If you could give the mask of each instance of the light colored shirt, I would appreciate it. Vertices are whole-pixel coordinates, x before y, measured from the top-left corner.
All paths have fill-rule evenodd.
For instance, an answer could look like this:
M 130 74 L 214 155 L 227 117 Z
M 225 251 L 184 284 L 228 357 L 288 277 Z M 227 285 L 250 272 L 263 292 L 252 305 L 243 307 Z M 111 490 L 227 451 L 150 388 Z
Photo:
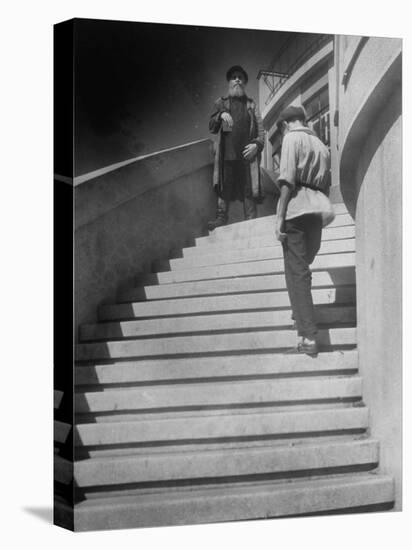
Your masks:
M 316 135 L 313 131 L 305 127 L 301 127 L 289 131 L 283 138 L 280 166 L 280 174 L 278 180 L 278 186 L 285 184 L 291 188 L 291 195 L 287 207 L 285 219 L 292 219 L 307 214 L 320 214 L 324 227 L 333 221 L 335 214 L 328 198 L 322 191 L 302 186 L 304 184 L 326 189 L 330 175 L 330 155 L 327 148 Z

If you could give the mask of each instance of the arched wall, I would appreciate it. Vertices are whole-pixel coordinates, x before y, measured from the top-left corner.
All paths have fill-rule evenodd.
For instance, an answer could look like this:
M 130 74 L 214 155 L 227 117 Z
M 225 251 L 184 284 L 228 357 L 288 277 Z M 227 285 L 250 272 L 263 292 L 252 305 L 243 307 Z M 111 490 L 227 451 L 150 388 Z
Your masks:
M 370 412 L 370 433 L 380 441 L 380 467 L 382 471 L 394 476 L 396 488 L 396 508 L 401 509 L 402 487 L 402 447 L 401 428 L 402 406 L 402 338 L 402 311 L 401 278 L 402 268 L 401 245 L 401 141 L 402 137 L 401 114 L 402 101 L 401 84 L 401 40 L 369 38 L 361 43 L 358 37 L 346 37 L 356 40 L 357 44 L 346 43 L 351 55 L 347 55 L 343 49 L 340 61 L 345 84 L 340 88 L 339 107 L 339 141 L 341 146 L 340 175 L 342 196 L 356 222 L 356 272 L 357 292 L 359 367 L 364 382 L 363 395 Z

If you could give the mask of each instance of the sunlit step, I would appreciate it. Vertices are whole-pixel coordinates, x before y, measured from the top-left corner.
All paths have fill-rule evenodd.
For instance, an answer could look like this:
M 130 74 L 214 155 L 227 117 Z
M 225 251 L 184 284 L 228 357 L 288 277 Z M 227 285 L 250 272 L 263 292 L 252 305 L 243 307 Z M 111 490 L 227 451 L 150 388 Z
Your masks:
M 229 313 L 221 312 L 216 314 L 159 318 L 84 325 L 80 328 L 80 341 L 114 340 L 113 339 L 180 334 L 190 334 L 214 331 L 228 331 L 248 329 L 253 330 L 281 327 L 289 327 L 293 324 L 291 318 L 292 314 L 291 310 L 284 309 L 272 311 L 256 311 Z M 315 311 L 315 322 L 320 325 L 333 326 L 341 324 L 347 325 L 356 323 L 356 307 L 352 305 L 341 305 L 339 306 L 316 306 Z
M 133 340 L 87 343 L 76 345 L 76 360 L 81 361 L 93 361 L 107 359 L 158 356 L 189 355 L 207 353 L 238 352 L 274 350 L 288 348 L 294 346 L 296 342 L 296 332 L 292 330 L 267 330 L 267 331 L 215 334 L 153 338 L 144 338 Z M 317 337 L 320 347 L 339 346 L 356 346 L 356 328 L 320 329 Z
M 206 280 L 175 283 L 137 287 L 123 292 L 119 296 L 119 301 L 124 302 L 190 297 L 214 295 L 246 293 L 254 293 L 268 291 L 286 290 L 286 285 L 284 273 L 277 274 L 248 276 Z M 327 287 L 333 287 L 343 285 L 354 285 L 356 281 L 354 265 L 326 269 L 312 273 L 312 288 Z
M 77 386 L 141 383 L 182 381 L 183 380 L 209 379 L 220 380 L 247 377 L 306 375 L 321 375 L 327 373 L 355 373 L 358 368 L 358 350 L 348 350 L 320 353 L 315 360 L 305 354 L 297 355 L 275 354 L 271 353 L 232 355 L 216 357 L 195 357 L 147 359 L 143 360 L 116 362 L 112 364 L 97 364 L 90 366 L 76 366 L 75 373 L 75 381 Z
M 239 311 L 272 309 L 289 307 L 290 303 L 288 293 L 284 291 L 274 291 L 272 292 L 262 292 L 198 297 L 140 302 L 125 304 L 104 305 L 99 308 L 99 319 L 105 321 L 138 318 L 144 318 L 179 315 L 192 315 L 196 313 L 230 312 Z M 328 304 L 354 304 L 356 300 L 356 287 L 352 285 L 339 288 L 315 289 L 312 292 L 313 301 L 315 305 Z
M 360 400 L 362 389 L 361 377 L 357 376 L 335 377 L 315 377 L 254 381 L 208 382 L 146 386 L 139 388 L 124 388 L 117 390 L 79 392 L 75 393 L 75 407 L 76 413 L 84 413 L 161 410 L 167 408 L 195 408 L 224 406 L 229 407 L 243 405 L 269 404 L 308 401 L 341 399 Z
M 274 231 L 270 231 L 265 234 L 260 235 L 256 237 L 246 237 L 243 239 L 228 241 L 223 241 L 217 244 L 202 244 L 202 246 L 194 246 L 183 248 L 182 252 L 184 257 L 199 256 L 206 254 L 211 254 L 239 250 L 253 249 L 257 248 L 278 246 L 278 242 L 275 237 Z M 350 225 L 341 227 L 325 228 L 322 232 L 322 242 L 324 243 L 333 240 L 351 239 L 355 237 L 355 225 Z
M 277 411 L 271 412 L 254 412 L 249 414 L 242 411 L 230 414 L 212 415 L 206 413 L 189 418 L 179 417 L 158 420 L 154 418 L 137 421 L 77 424 L 75 430 L 75 444 L 82 447 L 117 446 L 137 444 L 155 445 L 168 443 L 172 444 L 190 442 L 211 441 L 233 439 L 243 440 L 247 438 L 252 439 L 270 438 L 307 436 L 316 433 L 324 435 L 330 434 L 365 431 L 368 425 L 368 410 L 364 407 L 344 408 L 282 412 Z
M 209 266 L 189 268 L 176 271 L 164 272 L 142 275 L 142 284 L 166 284 L 189 281 L 260 275 L 271 274 L 279 274 L 284 272 L 284 259 L 278 259 L 244 262 L 225 265 Z M 328 254 L 317 256 L 311 266 L 311 270 L 321 270 L 341 268 L 355 265 L 355 253 L 340 253 L 338 254 Z
M 163 493 L 149 495 L 138 499 L 134 496 L 87 500 L 75 506 L 74 513 L 74 526 L 77 531 L 91 530 L 206 523 L 288 516 L 333 511 L 350 511 L 358 507 L 378 506 L 383 504 L 392 505 L 394 498 L 394 485 L 392 479 L 386 476 L 365 474 L 359 475 L 321 479 L 300 480 L 295 482 L 268 482 L 245 487 L 234 484 L 232 488 L 224 487 L 207 488 L 171 493 L 167 491 Z
M 283 258 L 283 251 L 280 245 L 255 248 L 255 249 L 230 250 L 215 252 L 202 255 L 194 255 L 184 258 L 166 260 L 158 264 L 163 270 L 178 270 L 211 265 L 219 265 L 243 262 Z M 345 252 L 355 252 L 355 239 L 344 239 L 335 241 L 327 241 L 323 242 L 318 254 L 329 254 Z
M 219 243 L 226 241 L 256 237 L 265 234 L 274 234 L 275 224 L 275 216 L 267 216 L 260 218 L 241 222 L 217 228 L 207 236 L 196 238 L 195 241 L 196 246 L 200 246 Z M 341 214 L 336 216 L 334 221 L 327 227 L 332 228 L 354 225 L 354 219 L 348 214 Z
M 242 476 L 261 475 L 293 476 L 293 474 L 305 472 L 309 475 L 315 471 L 325 471 L 340 468 L 372 467 L 377 465 L 379 448 L 377 440 L 355 440 L 342 442 L 328 441 L 316 444 L 280 445 L 268 445 L 257 447 L 166 453 L 149 453 L 131 456 L 105 457 L 79 461 L 74 464 L 74 478 L 77 487 L 93 487 L 132 484 L 148 482 L 177 481 L 189 479 L 195 484 L 197 479 L 218 478 L 242 478 Z

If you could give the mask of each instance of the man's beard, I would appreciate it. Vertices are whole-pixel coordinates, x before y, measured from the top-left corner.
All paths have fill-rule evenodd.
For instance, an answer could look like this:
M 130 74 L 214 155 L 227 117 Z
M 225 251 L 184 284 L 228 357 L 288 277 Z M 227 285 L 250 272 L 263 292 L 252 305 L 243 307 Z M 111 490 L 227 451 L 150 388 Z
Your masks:
M 228 96 L 233 97 L 241 97 L 245 95 L 245 91 L 243 86 L 241 84 L 231 83 L 229 86 Z

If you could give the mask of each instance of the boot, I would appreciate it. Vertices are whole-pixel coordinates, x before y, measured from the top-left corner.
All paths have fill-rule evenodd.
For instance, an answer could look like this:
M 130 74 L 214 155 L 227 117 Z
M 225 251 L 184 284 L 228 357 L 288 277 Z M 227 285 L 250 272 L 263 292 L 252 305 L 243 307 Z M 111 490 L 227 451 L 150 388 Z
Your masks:
M 229 204 L 228 202 L 219 197 L 218 199 L 217 210 L 216 218 L 208 222 L 208 227 L 209 231 L 213 231 L 215 228 L 226 225 L 228 220 L 228 216 Z
M 208 230 L 211 231 L 212 231 L 218 227 L 226 225 L 227 221 L 224 218 L 220 217 L 217 214 L 217 216 L 215 219 L 208 222 Z
M 244 212 L 245 220 L 249 220 L 254 219 L 257 217 L 257 206 L 256 202 L 253 198 L 245 197 L 243 205 L 244 209 Z

